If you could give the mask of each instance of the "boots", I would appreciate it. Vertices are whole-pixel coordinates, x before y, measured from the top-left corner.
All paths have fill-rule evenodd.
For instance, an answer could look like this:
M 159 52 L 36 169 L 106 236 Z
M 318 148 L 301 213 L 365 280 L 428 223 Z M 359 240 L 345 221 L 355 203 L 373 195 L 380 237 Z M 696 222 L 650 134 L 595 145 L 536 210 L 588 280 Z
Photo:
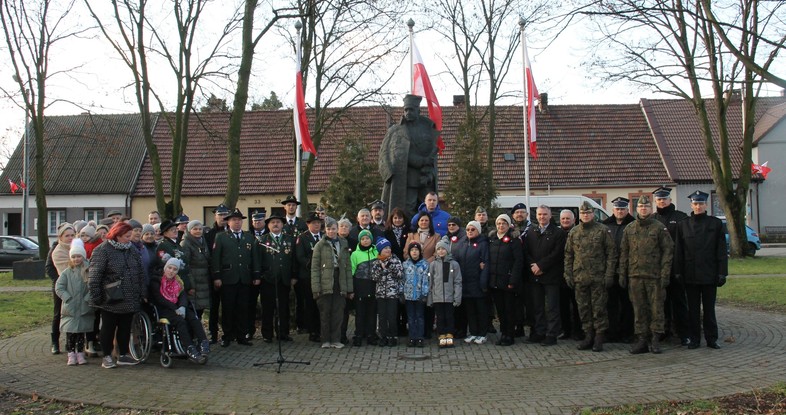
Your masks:
M 59 345 L 59 334 L 55 333 L 51 333 L 51 352 L 53 355 L 57 355 L 61 353 Z
M 87 346 L 86 351 L 87 356 L 92 357 L 98 357 L 98 352 L 95 347 L 95 342 L 93 341 L 89 341 Z
M 600 352 L 603 351 L 603 344 L 605 340 L 605 334 L 601 332 L 600 332 L 598 333 L 597 333 L 594 339 L 594 343 L 592 347 L 592 351 L 596 352 Z
M 648 352 L 647 341 L 647 335 L 639 335 L 636 342 L 632 347 L 630 351 L 631 354 L 640 354 Z
M 67 359 L 67 365 L 70 366 L 75 366 L 78 364 L 77 360 L 77 356 L 75 352 L 68 352 Z
M 210 352 L 210 342 L 206 339 L 201 341 L 200 348 L 200 353 L 203 355 L 208 355 Z
M 650 351 L 654 354 L 660 354 L 661 352 L 660 343 L 660 339 L 661 333 L 653 333 L 652 338 L 650 345 Z
M 584 339 L 581 341 L 577 347 L 578 350 L 588 350 L 592 348 L 593 347 L 594 337 L 594 332 L 591 330 L 587 330 L 589 331 L 586 331 Z

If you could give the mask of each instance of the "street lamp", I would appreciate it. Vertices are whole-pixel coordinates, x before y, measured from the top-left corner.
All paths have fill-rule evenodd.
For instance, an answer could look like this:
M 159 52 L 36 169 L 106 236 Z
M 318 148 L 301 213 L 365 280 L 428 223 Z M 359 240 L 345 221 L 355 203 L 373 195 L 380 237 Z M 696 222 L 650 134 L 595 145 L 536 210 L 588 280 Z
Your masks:
M 28 184 L 29 186 L 28 174 L 29 154 L 28 150 L 29 132 L 29 109 L 27 103 L 29 90 L 25 87 L 24 91 L 25 97 L 25 126 L 23 142 L 23 169 L 22 178 L 23 184 L 22 188 L 23 194 L 22 220 L 21 229 L 21 236 L 26 237 L 28 236 L 27 228 L 28 224 L 28 203 L 29 193 Z M 13 80 L 16 82 L 21 84 L 20 78 L 16 75 L 13 75 Z

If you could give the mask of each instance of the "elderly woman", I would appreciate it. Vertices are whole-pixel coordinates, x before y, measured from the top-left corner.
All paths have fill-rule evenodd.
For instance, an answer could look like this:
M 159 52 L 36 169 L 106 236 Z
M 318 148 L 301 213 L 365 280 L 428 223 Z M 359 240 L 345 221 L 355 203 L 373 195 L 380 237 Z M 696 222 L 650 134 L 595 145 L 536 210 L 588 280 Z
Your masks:
M 488 238 L 482 234 L 482 225 L 477 221 L 470 221 L 466 227 L 466 237 L 460 239 L 452 248 L 453 257 L 461 267 L 462 279 L 462 304 L 465 308 L 467 321 L 469 328 L 469 335 L 465 339 L 466 343 L 484 344 L 486 342 L 487 312 L 485 298 L 488 288 L 488 265 L 489 261 Z
M 338 236 L 338 224 L 333 218 L 325 217 L 325 236 L 314 246 L 311 261 L 311 289 L 319 309 L 320 316 L 322 348 L 343 348 L 341 328 L 345 305 L 345 296 L 352 300 L 353 294 L 353 285 L 349 253 L 346 239 Z
M 497 310 L 500 326 L 501 337 L 497 343 L 500 347 L 514 345 L 515 294 L 523 289 L 523 251 L 520 239 L 513 236 L 510 217 L 505 214 L 500 214 L 495 221 L 496 231 L 489 236 L 489 283 Z
M 154 257 L 150 255 L 142 240 L 143 225 L 138 221 L 134 219 L 131 219 L 126 222 L 132 227 L 131 242 L 140 255 L 142 262 L 145 278 L 143 286 L 144 292 L 147 293 L 150 283 L 151 273 L 151 269 Z
M 142 290 L 144 279 L 144 272 L 141 257 L 131 242 L 132 228 L 128 223 L 120 222 L 115 224 L 107 235 L 105 242 L 95 249 L 91 261 L 89 283 L 91 304 L 101 310 L 102 320 L 100 335 L 104 358 L 102 364 L 103 368 L 113 368 L 119 365 L 134 365 L 139 363 L 128 354 L 131 325 L 134 313 L 140 310 L 140 304 L 147 295 Z M 107 284 L 118 282 L 122 295 L 120 299 L 112 300 L 107 298 Z M 116 363 L 112 357 L 114 333 L 117 332 L 118 359 Z
M 55 291 L 55 285 L 58 278 L 61 273 L 68 268 L 69 254 L 72 242 L 75 236 L 75 232 L 73 226 L 69 223 L 61 223 L 58 227 L 58 241 L 54 243 L 46 264 L 46 272 L 52 281 L 53 309 L 53 314 L 51 338 L 52 343 L 51 348 L 52 354 L 60 354 L 60 349 L 59 345 L 62 301 Z
M 205 239 L 203 236 L 204 227 L 200 220 L 192 220 L 187 225 L 187 231 L 181 243 L 183 254 L 183 261 L 189 264 L 190 270 L 188 277 L 190 280 L 190 286 L 194 288 L 194 293 L 188 296 L 195 308 L 200 321 L 204 311 L 210 304 L 211 281 L 210 283 L 210 253 Z

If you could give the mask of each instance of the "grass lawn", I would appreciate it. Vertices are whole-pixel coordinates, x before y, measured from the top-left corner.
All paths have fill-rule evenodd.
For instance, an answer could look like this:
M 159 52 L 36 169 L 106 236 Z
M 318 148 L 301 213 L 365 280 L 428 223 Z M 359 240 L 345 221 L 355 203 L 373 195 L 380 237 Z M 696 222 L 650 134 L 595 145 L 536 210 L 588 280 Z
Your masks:
M 34 280 L 15 280 L 12 276 L 12 272 L 4 272 L 0 274 L 0 287 L 51 287 L 51 280 L 47 278 Z
M 50 292 L 25 292 L 21 293 L 0 293 L 0 338 L 10 337 L 29 330 L 44 324 L 50 323 L 52 316 L 52 297 Z
M 786 274 L 786 257 L 748 257 L 743 259 L 729 259 L 729 275 L 750 275 L 773 274 Z
M 723 287 L 718 288 L 717 293 L 717 297 L 718 303 L 725 305 L 748 307 L 752 307 L 757 309 L 771 311 L 786 312 L 786 277 L 745 277 L 737 278 L 731 277 Z

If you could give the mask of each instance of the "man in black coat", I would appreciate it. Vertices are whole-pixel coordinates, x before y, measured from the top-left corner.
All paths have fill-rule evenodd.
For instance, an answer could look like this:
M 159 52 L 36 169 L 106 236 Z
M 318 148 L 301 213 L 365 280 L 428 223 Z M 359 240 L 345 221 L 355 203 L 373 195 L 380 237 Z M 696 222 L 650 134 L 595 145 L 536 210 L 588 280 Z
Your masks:
M 665 322 L 665 333 L 664 337 L 668 337 L 672 329 L 680 339 L 681 345 L 685 346 L 689 345 L 689 339 L 687 334 L 688 312 L 688 306 L 684 283 L 675 280 L 674 266 L 672 268 L 669 285 L 666 290 L 666 298 L 664 306 Z M 657 211 L 653 216 L 654 219 L 658 220 L 665 225 L 673 241 L 676 241 L 677 224 L 688 216 L 684 212 L 677 210 L 673 204 L 670 196 L 672 189 L 665 187 L 661 187 L 652 192 L 656 203 Z
M 707 346 L 713 349 L 719 349 L 717 320 L 715 314 L 715 305 L 717 288 L 725 284 L 728 271 L 728 258 L 722 220 L 706 214 L 708 193 L 697 191 L 690 195 L 692 213 L 690 217 L 678 223 L 673 271 L 676 279 L 685 285 L 687 295 L 689 315 L 689 334 L 690 338 L 689 349 L 699 348 L 702 326 Z M 703 325 L 700 319 L 703 310 Z
M 544 346 L 549 346 L 557 344 L 557 338 L 560 334 L 561 330 L 560 309 L 559 305 L 560 293 L 560 284 L 563 279 L 564 249 L 566 235 L 562 229 L 551 221 L 551 210 L 548 206 L 542 205 L 536 209 L 537 226 L 534 224 L 527 228 L 523 237 L 524 241 L 525 272 L 529 280 L 527 286 L 531 299 L 534 322 L 528 341 L 535 343 L 539 342 Z
M 224 204 L 220 204 L 213 210 L 215 222 L 213 227 L 205 229 L 204 236 L 208 249 L 213 250 L 215 239 L 217 234 L 224 232 L 228 229 L 225 219 L 231 212 Z M 221 306 L 221 297 L 220 290 L 214 287 L 211 273 L 211 291 L 209 319 L 210 343 L 214 344 L 218 342 L 219 319 L 219 314 Z
M 291 287 L 297 282 L 297 275 L 295 265 L 295 239 L 283 231 L 285 218 L 274 214 L 266 219 L 268 232 L 258 240 L 261 248 L 263 268 L 262 273 L 262 329 L 263 341 L 268 343 L 272 342 L 274 327 L 274 311 L 277 305 L 279 320 L 277 329 L 279 339 L 283 341 L 290 341 L 294 340 L 289 336 L 290 324 L 290 295 Z
M 291 236 L 293 240 L 296 239 L 299 234 L 307 230 L 307 226 L 305 221 L 297 216 L 297 207 L 301 204 L 294 195 L 289 195 L 281 202 L 284 207 L 286 213 L 283 219 L 284 226 L 283 229 L 284 234 Z
M 633 306 L 629 298 L 627 289 L 622 288 L 618 283 L 619 275 L 616 275 L 612 287 L 608 289 L 608 293 L 607 308 L 609 320 L 609 328 L 607 331 L 607 341 L 612 342 L 620 342 L 629 343 L 633 340 L 634 330 L 634 321 Z M 621 197 L 612 199 L 613 215 L 602 222 L 608 227 L 612 234 L 617 250 L 619 251 L 624 229 L 627 225 L 635 220 L 629 212 L 629 199 Z M 614 268 L 617 269 L 617 263 Z
M 303 305 L 298 304 L 297 315 L 296 319 L 299 327 L 307 328 L 309 335 L 309 340 L 313 342 L 320 342 L 320 322 L 319 311 L 311 289 L 311 261 L 314 247 L 319 240 L 324 236 L 320 231 L 322 227 L 322 220 L 316 212 L 312 212 L 306 220 L 308 230 L 300 234 L 297 240 L 295 249 L 298 267 L 298 281 L 295 286 L 296 290 L 300 291 L 298 298 L 303 298 Z

